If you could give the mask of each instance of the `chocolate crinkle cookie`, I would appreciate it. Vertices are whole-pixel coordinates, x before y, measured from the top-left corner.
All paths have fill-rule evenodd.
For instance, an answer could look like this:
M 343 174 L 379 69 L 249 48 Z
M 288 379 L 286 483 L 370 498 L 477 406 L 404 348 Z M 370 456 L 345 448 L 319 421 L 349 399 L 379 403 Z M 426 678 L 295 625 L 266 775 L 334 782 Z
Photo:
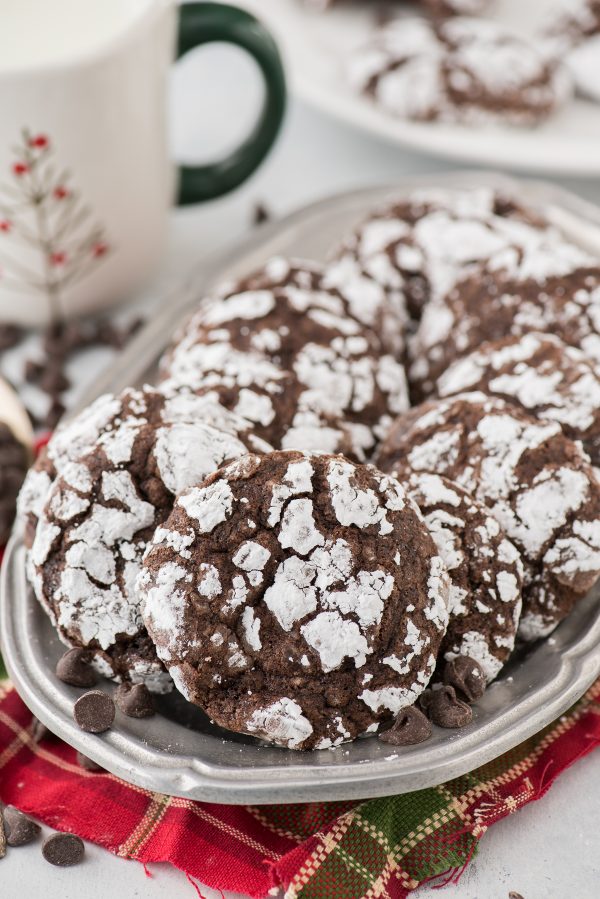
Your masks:
M 202 484 L 180 493 L 168 521 L 155 535 L 137 585 L 144 600 L 144 621 L 178 689 L 222 726 L 293 749 L 327 748 L 377 729 L 380 721 L 393 719 L 403 707 L 413 704 L 430 680 L 447 623 L 448 576 L 419 512 L 397 481 L 368 466 L 356 465 L 340 456 L 277 452 L 263 456 L 247 455 L 210 476 Z
M 111 449 L 112 445 L 124 445 L 124 434 L 133 435 L 140 429 L 146 420 L 161 421 L 171 425 L 196 419 L 248 442 L 249 449 L 260 452 L 270 448 L 254 431 L 251 421 L 220 404 L 218 397 L 210 392 L 198 398 L 174 384 L 165 384 L 158 388 L 146 386 L 139 389 L 126 389 L 119 394 L 104 394 L 74 417 L 58 427 L 28 473 L 19 496 L 18 509 L 26 524 L 25 543 L 30 548 L 34 540 L 38 520 L 54 482 L 68 465 L 103 448 L 118 461 L 118 457 Z
M 562 4 L 556 4 L 551 17 L 545 28 L 544 35 L 549 47 L 558 54 L 580 44 L 587 39 L 600 34 L 600 0 L 563 0 Z
M 187 487 L 199 482 L 225 462 L 246 454 L 249 448 L 267 450 L 271 447 L 246 434 L 223 431 L 211 424 L 205 406 L 199 415 L 196 396 L 164 393 L 151 387 L 127 390 L 118 396 L 105 397 L 96 410 L 96 425 L 101 418 L 103 424 L 93 450 L 64 464 L 49 488 L 37 524 L 29 562 L 30 578 L 36 594 L 55 624 L 62 639 L 70 646 L 86 647 L 93 652 L 95 667 L 106 676 L 143 683 L 156 693 L 169 688 L 170 681 L 143 626 L 135 581 L 148 542 L 170 513 L 175 495 Z
M 277 448 L 340 451 L 362 460 L 372 451 L 376 439 L 384 433 L 394 416 L 407 409 L 408 399 L 404 367 L 385 348 L 379 335 L 367 324 L 379 303 L 387 303 L 383 289 L 371 280 L 374 297 L 350 279 L 328 279 L 327 272 L 309 262 L 291 262 L 275 257 L 258 272 L 203 303 L 163 359 L 162 368 L 164 378 L 195 391 L 213 390 L 241 415 L 262 425 L 261 435 Z
M 544 53 L 536 45 L 489 20 L 473 18 L 458 18 L 432 23 L 420 18 L 398 18 L 378 31 L 370 41 L 352 55 L 348 68 L 351 84 L 369 97 L 386 112 L 399 118 L 421 121 L 455 121 L 477 124 L 492 121 L 531 126 L 544 121 L 572 96 L 573 86 L 568 70 L 555 58 Z
M 600 364 L 587 357 L 582 351 L 567 345 L 555 336 L 531 332 L 520 337 L 511 337 L 483 344 L 478 350 L 458 360 L 439 377 L 436 386 L 437 393 L 441 398 L 469 391 L 480 391 L 518 405 L 530 414 L 541 420 L 558 422 L 567 436 L 582 443 L 594 466 L 600 466 Z
M 596 261 L 552 229 L 541 231 L 530 229 L 522 232 L 522 241 L 491 256 L 484 264 L 467 267 L 448 290 L 440 294 L 425 308 L 418 330 L 409 347 L 411 391 L 419 400 L 434 393 L 436 381 L 455 360 L 479 348 L 482 343 L 511 336 L 520 337 L 532 331 L 553 333 L 568 344 L 579 348 L 592 359 L 600 362 L 600 270 Z
M 419 189 L 384 205 L 376 210 L 349 235 L 334 252 L 328 271 L 342 270 L 353 262 L 384 288 L 389 300 L 388 308 L 395 311 L 398 321 L 405 321 L 408 312 L 409 321 L 403 326 L 405 330 L 419 320 L 426 304 L 447 292 L 468 268 L 488 261 L 492 257 L 497 258 L 521 245 L 528 236 L 531 241 L 536 239 L 531 231 L 544 232 L 549 225 L 535 210 L 525 207 L 508 194 L 485 187 L 471 189 Z
M 471 393 L 422 404 L 397 421 L 380 450 L 378 464 L 382 470 L 394 473 L 398 468 L 408 466 L 413 470 L 434 472 L 456 481 L 487 507 L 521 554 L 524 566 L 523 609 L 519 630 L 521 638 L 532 640 L 548 635 L 595 583 L 600 573 L 600 485 L 587 457 L 578 444 L 565 436 L 557 422 L 540 422 L 516 406 L 480 393 Z
M 521 613 L 523 568 L 519 552 L 507 538 L 489 509 L 456 483 L 438 475 L 425 472 L 412 472 L 408 468 L 397 473 L 405 489 L 419 507 L 451 579 L 449 599 L 449 625 L 440 650 L 440 658 L 450 662 L 458 657 L 468 657 L 479 664 L 488 683 L 496 677 L 513 650 Z

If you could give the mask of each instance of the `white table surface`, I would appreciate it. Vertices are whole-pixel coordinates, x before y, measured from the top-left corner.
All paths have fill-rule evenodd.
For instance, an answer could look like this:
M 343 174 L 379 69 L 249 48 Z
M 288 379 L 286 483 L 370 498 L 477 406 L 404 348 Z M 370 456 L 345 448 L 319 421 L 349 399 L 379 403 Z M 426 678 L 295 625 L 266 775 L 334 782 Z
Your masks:
M 265 165 L 242 189 L 222 200 L 173 212 L 169 243 L 163 265 L 149 292 L 155 297 L 196 264 L 249 230 L 254 203 L 261 200 L 278 217 L 324 195 L 373 183 L 392 182 L 395 177 L 411 172 L 439 172 L 443 165 L 432 159 L 413 155 L 336 124 L 292 101 L 281 140 Z M 481 842 L 479 855 L 468 868 L 459 885 L 440 890 L 424 889 L 415 894 L 422 899 L 507 899 L 510 890 L 520 892 L 525 899 L 556 899 L 567 896 L 579 899 L 596 899 L 600 894 L 600 832 L 597 809 L 600 792 L 600 753 L 595 753 L 564 774 L 546 797 L 494 826 Z M 212 156 L 242 133 L 250 120 L 261 91 L 250 64 L 233 49 L 212 47 L 181 63 L 173 79 L 172 104 L 173 148 L 190 160 Z M 93 886 L 99 897 L 166 899 L 196 895 L 183 874 L 165 865 L 151 866 L 152 878 L 147 878 L 141 865 L 116 858 L 89 844 L 84 865 L 66 870 L 52 868 L 42 859 L 38 846 L 10 850 L 0 864 L 0 896 L 19 896 L 25 899 L 80 899 Z M 560 182 L 600 204 L 600 182 Z M 197 90 L 210 74 L 211 97 Z M 201 886 L 205 899 L 215 899 L 222 894 Z M 222 80 L 215 86 L 214 72 Z

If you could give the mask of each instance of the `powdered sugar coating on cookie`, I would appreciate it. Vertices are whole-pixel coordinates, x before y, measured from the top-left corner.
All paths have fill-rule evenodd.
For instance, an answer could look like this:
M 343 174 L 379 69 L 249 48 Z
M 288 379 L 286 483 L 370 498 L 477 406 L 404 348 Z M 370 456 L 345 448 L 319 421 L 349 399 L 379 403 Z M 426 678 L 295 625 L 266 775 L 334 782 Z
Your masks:
M 466 17 L 435 24 L 419 18 L 400 18 L 383 27 L 367 44 L 354 53 L 348 66 L 350 83 L 375 101 L 385 111 L 396 117 L 421 121 L 437 120 L 476 123 L 499 120 L 519 125 L 531 125 L 542 121 L 562 105 L 573 93 L 571 77 L 558 60 L 547 56 L 532 42 L 509 31 L 493 21 Z
M 600 486 L 588 459 L 578 444 L 564 436 L 557 422 L 539 422 L 515 406 L 477 392 L 423 404 L 399 420 L 381 448 L 378 459 L 381 469 L 393 472 L 406 465 L 416 471 L 436 472 L 456 481 L 487 506 L 509 538 L 521 553 L 524 565 L 523 612 L 520 627 L 521 637 L 530 640 L 545 636 L 567 615 L 573 606 L 595 583 L 600 573 Z
M 175 493 L 199 482 L 225 462 L 246 454 L 249 445 L 233 433 L 219 430 L 197 416 L 196 398 L 146 388 L 128 391 L 104 403 L 112 409 L 112 418 L 105 418 L 94 449 L 72 462 L 61 461 L 61 471 L 49 490 L 40 516 L 30 556 L 34 591 L 54 621 L 62 638 L 72 645 L 89 647 L 115 677 L 147 682 L 153 689 L 166 687 L 171 683 L 157 657 L 141 621 L 140 599 L 134 586 L 149 538 L 169 514 Z M 179 551 L 186 554 L 187 535 L 182 534 L 176 544 Z M 203 507 L 204 527 L 208 527 L 210 511 Z M 207 404 L 200 404 L 206 418 Z
M 594 361 L 600 361 L 600 270 L 594 260 L 555 231 L 523 233 L 524 240 L 506 252 L 493 256 L 483 264 L 464 269 L 450 290 L 440 295 L 425 310 L 416 334 L 409 347 L 411 387 L 421 398 L 433 393 L 436 380 L 456 359 L 477 349 L 482 343 L 511 336 L 520 337 L 530 332 L 548 332 L 557 336 L 569 345 L 579 348 Z
M 595 363 L 581 351 L 565 344 L 555 336 L 531 332 L 520 337 L 511 337 L 485 344 L 469 355 L 459 359 L 441 375 L 437 382 L 436 391 L 442 398 L 474 389 L 515 403 L 540 420 L 558 422 L 571 439 L 580 440 L 595 466 L 600 465 L 600 365 Z
M 419 320 L 425 304 L 446 293 L 467 270 L 483 262 L 501 265 L 505 256 L 509 262 L 522 244 L 543 240 L 549 224 L 532 209 L 526 208 L 503 192 L 481 187 L 469 189 L 417 189 L 391 200 L 375 211 L 351 234 L 346 236 L 334 254 L 334 265 L 348 266 L 352 260 L 386 291 L 390 308 L 400 313 L 407 330 L 406 313 L 414 320 Z
M 358 270 L 325 271 L 310 262 L 290 262 L 277 256 L 252 276 L 237 284 L 224 286 L 219 295 L 203 302 L 162 362 L 164 376 L 197 392 L 215 391 L 222 402 L 253 421 L 256 431 L 274 445 L 288 449 L 340 451 L 364 461 L 394 416 L 409 406 L 404 368 L 384 346 L 374 328 L 387 319 L 381 308 L 388 303 L 383 287 Z
M 339 456 L 278 452 L 223 468 L 199 487 L 181 493 L 161 534 L 157 534 L 146 556 L 138 587 L 145 597 L 144 619 L 167 669 L 177 668 L 177 687 L 223 726 L 293 748 L 324 748 L 354 737 L 415 701 L 433 673 L 438 647 L 447 626 L 447 574 L 418 511 L 396 481 L 368 466 L 358 466 Z M 214 503 L 209 516 L 196 514 L 198 489 Z M 177 553 L 178 537 L 165 538 L 168 534 L 194 534 L 194 545 Z M 207 575 L 214 589 L 206 590 Z
M 460 655 L 473 657 L 482 667 L 488 683 L 495 678 L 513 650 L 521 613 L 523 568 L 519 552 L 507 538 L 487 508 L 456 483 L 436 474 L 424 472 L 414 473 L 408 469 L 399 473 L 407 492 L 418 505 L 450 576 L 449 626 L 440 651 L 440 656 L 449 661 Z

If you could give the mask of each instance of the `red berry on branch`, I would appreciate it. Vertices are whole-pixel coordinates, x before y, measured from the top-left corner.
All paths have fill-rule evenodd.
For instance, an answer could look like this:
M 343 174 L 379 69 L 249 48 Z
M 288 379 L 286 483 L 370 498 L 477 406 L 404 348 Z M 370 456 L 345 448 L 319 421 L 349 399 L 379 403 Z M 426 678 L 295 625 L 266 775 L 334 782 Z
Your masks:
M 50 254 L 49 258 L 51 265 L 58 267 L 62 266 L 66 263 L 67 259 L 67 254 L 61 251 L 57 251 Z
M 21 162 L 13 163 L 12 170 L 15 175 L 19 177 L 30 171 L 29 166 L 25 163 Z
M 8 233 L 10 232 L 12 227 L 12 223 L 8 220 L 0 220 L 0 232 Z
M 69 196 L 70 192 L 66 187 L 60 185 L 55 188 L 53 192 L 54 199 L 60 200 L 64 199 Z
M 96 242 L 92 247 L 92 253 L 94 257 L 99 258 L 105 255 L 108 251 L 109 247 L 105 242 Z
M 43 134 L 39 134 L 29 139 L 29 146 L 33 148 L 42 149 L 46 149 L 49 145 L 49 138 Z

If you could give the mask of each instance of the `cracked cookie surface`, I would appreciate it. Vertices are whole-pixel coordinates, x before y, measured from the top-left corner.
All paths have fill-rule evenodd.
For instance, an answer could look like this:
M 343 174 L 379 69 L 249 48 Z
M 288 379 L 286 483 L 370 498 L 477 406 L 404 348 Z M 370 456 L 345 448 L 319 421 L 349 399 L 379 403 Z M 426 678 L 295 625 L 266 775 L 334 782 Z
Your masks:
M 540 422 L 514 405 L 475 392 L 421 404 L 398 420 L 379 451 L 378 466 L 390 473 L 407 466 L 416 471 L 434 472 L 456 481 L 487 507 L 521 554 L 524 567 L 523 608 L 518 634 L 528 641 L 547 636 L 596 582 L 600 573 L 600 486 L 588 458 L 577 443 L 566 438 L 557 422 Z
M 468 391 L 480 391 L 518 405 L 540 420 L 558 422 L 569 439 L 580 441 L 595 467 L 600 466 L 600 366 L 578 349 L 567 345 L 555 336 L 532 332 L 519 337 L 512 337 L 486 343 L 470 355 L 460 358 L 441 375 L 436 384 L 436 392 L 442 398 Z
M 276 448 L 344 452 L 364 461 L 394 416 L 409 407 L 404 367 L 387 351 L 369 321 L 378 322 L 378 304 L 387 302 L 382 288 L 371 280 L 373 292 L 365 291 L 359 273 L 332 276 L 315 264 L 274 258 L 251 277 L 223 289 L 220 295 L 201 304 L 162 361 L 162 376 L 197 391 L 212 389 L 241 415 L 254 418 L 261 435 Z
M 174 496 L 187 486 L 199 482 L 225 462 L 247 453 L 249 448 L 267 450 L 271 447 L 254 437 L 227 432 L 208 423 L 207 405 L 200 406 L 202 399 L 183 394 L 166 395 L 158 390 L 147 387 L 126 390 L 118 396 L 106 396 L 95 405 L 94 413 L 78 423 L 85 437 L 78 445 L 82 448 L 93 433 L 95 442 L 92 451 L 76 457 L 71 446 L 66 460 L 54 450 L 53 460 L 60 465 L 44 497 L 29 558 L 29 574 L 34 591 L 55 624 L 62 639 L 70 645 L 87 647 L 93 652 L 95 665 L 104 675 L 143 683 L 158 692 L 170 687 L 170 681 L 142 624 L 139 596 L 134 585 L 148 540 L 171 511 Z M 214 421 L 232 424 L 233 416 L 213 407 Z M 60 442 L 77 429 L 67 425 Z
M 349 79 L 352 85 L 393 117 L 424 122 L 437 120 L 478 124 L 494 121 L 529 126 L 541 122 L 558 109 L 573 93 L 572 78 L 559 59 L 546 55 L 535 43 L 517 35 L 491 20 L 462 17 L 433 23 L 421 18 L 400 18 L 385 26 L 352 55 L 349 65 Z
M 167 522 L 158 530 L 144 562 L 138 585 L 145 598 L 144 619 L 160 656 L 181 692 L 222 726 L 294 749 L 327 748 L 371 731 L 415 700 L 429 682 L 447 622 L 448 575 L 418 510 L 397 482 L 370 466 L 356 465 L 340 456 L 277 452 L 261 456 L 249 455 L 215 473 L 201 485 L 181 493 Z
M 496 677 L 513 650 L 522 608 L 522 594 L 523 568 L 519 552 L 506 536 L 487 508 L 456 483 L 439 475 L 408 470 L 398 472 L 401 483 L 419 507 L 449 574 L 451 582 L 449 598 L 449 625 L 440 650 L 440 660 L 452 661 L 461 655 L 473 659 L 481 665 L 488 683 Z

